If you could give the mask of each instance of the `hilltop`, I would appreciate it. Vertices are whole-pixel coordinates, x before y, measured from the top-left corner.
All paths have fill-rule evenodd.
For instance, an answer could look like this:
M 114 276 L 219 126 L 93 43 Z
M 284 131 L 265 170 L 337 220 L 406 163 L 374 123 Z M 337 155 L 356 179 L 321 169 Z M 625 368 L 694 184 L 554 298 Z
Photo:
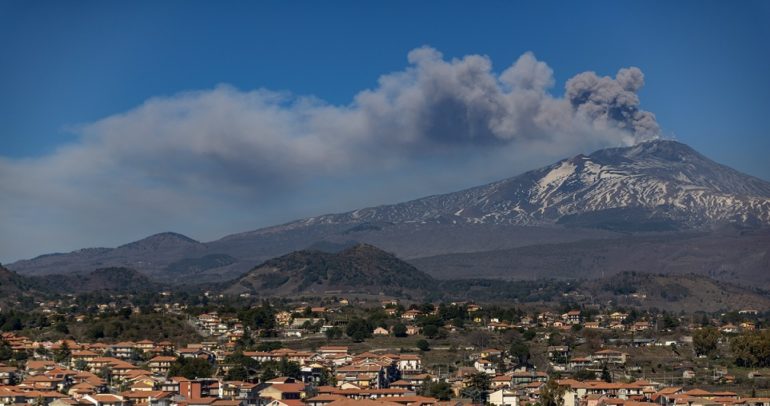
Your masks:
M 347 294 L 354 292 L 374 294 L 384 293 L 401 295 L 405 292 L 424 292 L 431 288 L 433 281 L 431 277 L 391 254 L 367 244 L 359 244 L 336 253 L 329 253 L 318 251 L 300 251 L 267 261 L 245 274 L 226 290 L 227 293 L 250 293 L 265 296 L 278 296 L 316 294 L 343 292 Z

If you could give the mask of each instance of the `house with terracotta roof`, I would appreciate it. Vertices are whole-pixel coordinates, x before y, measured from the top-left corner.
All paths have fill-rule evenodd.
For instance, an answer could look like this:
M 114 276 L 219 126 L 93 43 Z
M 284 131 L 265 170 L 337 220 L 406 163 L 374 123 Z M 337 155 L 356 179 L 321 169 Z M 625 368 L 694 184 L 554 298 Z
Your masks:
M 267 404 L 266 406 L 304 406 L 307 404 L 301 400 L 297 399 L 285 399 L 283 400 L 274 400 Z
M 376 336 L 386 336 L 390 334 L 390 333 L 388 330 L 388 329 L 382 327 L 378 327 L 373 330 L 372 334 Z
M 572 325 L 580 324 L 581 320 L 581 311 L 579 310 L 572 310 L 568 312 L 561 315 L 562 322 Z
M 17 387 L 30 390 L 47 391 L 55 391 L 62 390 L 65 385 L 65 380 L 61 378 L 50 377 L 41 373 L 40 375 L 30 376 L 24 379 Z
M 754 322 L 750 321 L 745 321 L 740 323 L 740 329 L 745 332 L 752 332 L 756 330 L 756 325 Z
M 479 354 L 481 358 L 483 358 L 498 357 L 502 355 L 502 351 L 495 348 L 486 348 L 481 350 Z
M 636 321 L 631 327 L 632 330 L 638 332 L 650 330 L 652 327 L 649 321 Z
M 172 356 L 156 356 L 149 360 L 147 364 L 153 374 L 162 375 L 166 375 L 170 369 L 172 365 L 176 360 L 176 358 Z
M 719 330 L 723 333 L 727 333 L 727 334 L 740 332 L 739 331 L 738 327 L 731 323 L 729 323 L 720 327 Z
M 404 373 L 409 373 L 422 370 L 421 357 L 417 354 L 399 354 L 396 361 L 398 369 Z
M 621 322 L 625 321 L 628 316 L 628 313 L 619 312 L 615 312 L 609 315 L 612 321 L 617 322 Z
M 121 359 L 132 359 L 137 353 L 137 348 L 136 343 L 128 341 L 124 341 L 112 345 L 110 348 L 114 357 Z
M 616 364 L 621 365 L 627 363 L 628 354 L 617 350 L 609 349 L 605 349 L 603 350 L 597 351 L 592 355 L 592 359 L 597 362 L 600 363 Z
M 173 398 L 174 394 L 170 392 L 157 391 L 143 392 L 127 391 L 120 394 L 131 406 L 171 406 L 174 402 Z
M 413 308 L 402 313 L 401 318 L 407 320 L 414 320 L 422 315 L 422 312 Z
M 94 394 L 92 395 L 86 395 L 80 399 L 81 403 L 86 405 L 101 406 L 123 406 L 127 405 L 126 399 L 122 396 L 111 394 Z
M 490 387 L 493 389 L 507 388 L 511 387 L 511 378 L 512 378 L 510 374 L 504 374 L 502 375 L 497 375 L 493 377 L 490 381 Z
M 375 388 L 380 387 L 385 384 L 387 374 L 385 370 L 387 367 L 379 363 L 369 362 L 343 366 L 336 369 L 335 373 L 338 385 L 348 384 L 352 384 L 360 388 Z
M 4 365 L 0 363 L 0 385 L 12 385 L 18 378 L 19 373 L 18 368 Z
M 54 391 L 23 390 L 13 386 L 11 387 L 0 387 L 0 404 L 7 405 L 29 404 L 33 404 L 36 402 L 41 402 L 47 405 L 59 399 L 67 399 L 67 396 L 61 393 Z
M 91 383 L 82 382 L 72 386 L 68 389 L 67 394 L 72 397 L 79 398 L 86 395 L 93 394 L 97 393 L 97 387 Z
M 52 369 L 56 367 L 56 363 L 51 360 L 28 360 L 25 365 L 25 367 L 27 374 L 32 375 L 39 374 Z
M 547 355 L 549 359 L 553 362 L 562 363 L 566 363 L 569 358 L 570 354 L 570 350 L 569 346 L 548 346 L 547 349 Z
M 77 365 L 79 361 L 83 361 L 87 363 L 89 361 L 99 356 L 96 352 L 89 350 L 75 350 L 71 352 L 70 364 L 73 368 Z
M 548 376 L 545 372 L 541 371 L 529 370 L 531 371 L 515 371 L 511 373 L 511 383 L 514 385 L 526 384 L 535 383 L 543 383 L 548 380 Z
M 277 400 L 282 400 L 293 399 L 297 400 L 306 398 L 307 390 L 305 383 L 298 383 L 281 383 L 271 384 L 259 391 L 259 397 Z
M 578 370 L 585 369 L 594 366 L 593 360 L 589 357 L 572 357 L 568 364 L 568 368 L 573 371 Z
M 349 350 L 347 346 L 320 346 L 317 351 L 318 353 L 325 357 L 329 355 L 348 355 Z
M 305 404 L 309 406 L 325 406 L 335 401 L 348 399 L 343 396 L 332 394 L 319 394 L 315 396 L 306 400 Z
M 474 362 L 474 367 L 477 371 L 492 375 L 496 374 L 495 364 L 487 359 L 481 358 Z

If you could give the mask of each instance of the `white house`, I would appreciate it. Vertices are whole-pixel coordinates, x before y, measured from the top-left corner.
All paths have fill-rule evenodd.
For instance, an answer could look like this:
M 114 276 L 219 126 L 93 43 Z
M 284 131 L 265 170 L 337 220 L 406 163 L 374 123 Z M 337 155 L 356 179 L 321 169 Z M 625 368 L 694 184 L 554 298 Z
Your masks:
M 488 400 L 490 404 L 498 406 L 519 406 L 519 399 L 518 395 L 514 392 L 507 389 L 500 389 L 500 390 L 490 393 Z

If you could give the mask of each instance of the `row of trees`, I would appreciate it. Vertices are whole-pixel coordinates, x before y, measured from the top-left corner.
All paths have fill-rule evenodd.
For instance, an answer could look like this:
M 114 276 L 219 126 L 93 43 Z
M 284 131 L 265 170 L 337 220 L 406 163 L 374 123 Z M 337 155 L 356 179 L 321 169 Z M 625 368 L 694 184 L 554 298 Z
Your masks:
M 770 331 L 761 331 L 761 332 L 745 334 L 732 338 L 731 343 L 731 350 L 735 359 L 735 363 L 739 366 L 750 367 L 766 367 L 770 366 Z
M 766 367 L 770 366 L 770 331 L 761 331 L 759 332 L 749 332 L 742 334 L 729 337 L 730 343 L 730 348 L 735 364 L 742 367 Z M 693 336 L 693 345 L 695 353 L 700 356 L 719 357 L 719 344 L 722 337 L 718 329 L 711 327 L 705 327 L 695 332 Z

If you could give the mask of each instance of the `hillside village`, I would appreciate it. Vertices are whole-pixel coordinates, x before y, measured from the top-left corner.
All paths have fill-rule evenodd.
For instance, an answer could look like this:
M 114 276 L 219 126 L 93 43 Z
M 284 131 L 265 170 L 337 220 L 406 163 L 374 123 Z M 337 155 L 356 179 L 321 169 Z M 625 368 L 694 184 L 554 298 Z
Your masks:
M 63 406 L 198 406 L 394 404 L 405 405 L 445 405 L 468 404 L 565 406 L 656 405 L 770 405 L 768 374 L 769 356 L 753 340 L 767 339 L 764 314 L 752 309 L 720 314 L 695 316 L 642 310 L 586 306 L 568 309 L 519 306 L 512 308 L 466 302 L 409 304 L 372 297 L 254 303 L 239 309 L 225 303 L 196 306 L 174 302 L 158 303 L 149 309 L 122 305 L 120 300 L 90 306 L 90 313 L 62 312 L 64 302 L 40 302 L 39 310 L 59 334 L 59 340 L 24 318 L 3 316 L 0 360 L 0 405 L 29 404 Z M 142 312 L 176 318 L 190 330 L 167 339 L 118 340 L 126 331 L 115 333 L 108 329 L 119 321 L 143 320 Z M 91 324 L 84 334 L 78 334 L 77 324 Z M 93 328 L 95 321 L 107 323 L 102 331 Z
M 106 1 L 0 0 L 0 135 L 0 406 L 770 406 L 770 74 L 770 0 L 552 2 L 542 1 L 242 1 L 182 0 Z

